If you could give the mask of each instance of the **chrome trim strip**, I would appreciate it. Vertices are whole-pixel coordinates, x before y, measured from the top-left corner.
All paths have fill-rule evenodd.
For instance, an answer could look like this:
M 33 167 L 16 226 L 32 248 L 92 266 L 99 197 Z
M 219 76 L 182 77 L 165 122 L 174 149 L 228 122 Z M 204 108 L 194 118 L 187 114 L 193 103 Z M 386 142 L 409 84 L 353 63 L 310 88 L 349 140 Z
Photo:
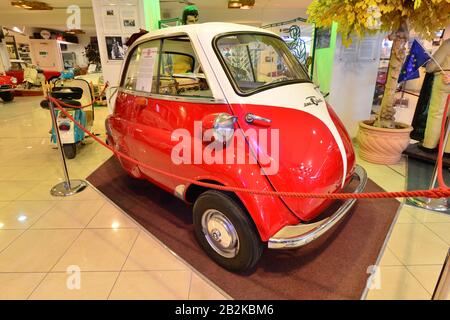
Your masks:
M 206 98 L 193 97 L 185 96 L 179 96 L 167 95 L 157 94 L 140 91 L 132 90 L 121 88 L 119 88 L 118 91 L 133 95 L 138 96 L 156 99 L 171 101 L 185 102 L 207 104 L 227 104 L 226 100 L 222 99 Z
M 304 233 L 301 233 L 293 237 L 285 238 L 277 238 L 276 235 L 268 240 L 268 247 L 271 249 L 284 249 L 297 248 L 305 245 L 313 241 L 318 238 L 334 226 L 337 222 L 341 220 L 345 215 L 353 206 L 356 202 L 357 199 L 347 199 L 336 211 L 333 215 L 317 223 L 318 225 L 311 230 Z M 361 166 L 357 165 L 353 177 L 357 177 L 359 179 L 359 183 L 353 193 L 361 193 L 365 188 L 367 181 L 367 173 Z M 301 231 L 305 226 L 305 224 L 300 224 L 296 226 L 287 226 L 279 231 L 278 233 L 282 232 L 284 229 L 288 228 L 292 229 L 298 227 Z

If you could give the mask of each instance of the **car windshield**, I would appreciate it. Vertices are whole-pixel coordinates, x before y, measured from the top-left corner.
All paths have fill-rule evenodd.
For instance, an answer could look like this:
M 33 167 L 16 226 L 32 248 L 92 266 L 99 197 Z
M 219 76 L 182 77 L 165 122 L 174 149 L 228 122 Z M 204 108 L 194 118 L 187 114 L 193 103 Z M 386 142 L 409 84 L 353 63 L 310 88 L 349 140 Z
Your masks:
M 217 48 L 235 85 L 240 92 L 244 94 L 248 94 L 258 90 L 258 89 L 272 85 L 281 85 L 296 82 L 301 82 L 310 81 L 309 77 L 300 63 L 290 51 L 285 43 L 280 39 L 273 36 L 261 34 L 240 34 L 222 36 L 216 41 Z

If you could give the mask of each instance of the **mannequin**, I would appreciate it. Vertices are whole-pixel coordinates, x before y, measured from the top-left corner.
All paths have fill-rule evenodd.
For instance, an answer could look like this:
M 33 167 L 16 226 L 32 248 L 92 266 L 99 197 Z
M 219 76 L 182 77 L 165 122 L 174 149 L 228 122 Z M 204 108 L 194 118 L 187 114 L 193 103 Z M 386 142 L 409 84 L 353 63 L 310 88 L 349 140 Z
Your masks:
M 434 73 L 426 73 L 425 71 L 425 76 L 423 82 L 419 95 L 412 123 L 413 130 L 410 135 L 411 138 L 418 141 L 423 141 L 427 119 L 433 83 L 434 77 Z
M 450 70 L 450 38 L 445 40 L 439 49 L 435 53 L 432 60 L 427 64 L 426 69 L 427 73 L 434 73 L 434 78 L 430 101 L 430 103 L 423 142 L 421 146 L 422 150 L 434 152 L 439 140 L 442 117 L 447 97 L 450 92 L 450 86 L 448 74 Z M 450 139 L 445 147 L 445 153 L 450 153 Z
M 184 8 L 182 16 L 182 23 L 183 25 L 196 24 L 198 21 L 199 12 L 197 7 L 193 5 L 189 5 Z

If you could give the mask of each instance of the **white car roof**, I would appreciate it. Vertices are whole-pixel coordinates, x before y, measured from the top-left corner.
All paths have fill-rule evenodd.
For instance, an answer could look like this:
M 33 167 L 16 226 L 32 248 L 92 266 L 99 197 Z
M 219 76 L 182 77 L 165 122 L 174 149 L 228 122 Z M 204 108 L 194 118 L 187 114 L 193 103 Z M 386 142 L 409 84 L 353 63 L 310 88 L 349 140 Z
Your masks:
M 207 40 L 212 38 L 220 34 L 230 32 L 248 31 L 251 32 L 263 32 L 269 34 L 276 35 L 276 34 L 267 30 L 255 27 L 240 24 L 217 22 L 211 22 L 205 23 L 179 26 L 171 27 L 149 32 L 149 33 L 142 36 L 135 42 L 140 42 L 154 38 L 179 34 L 182 33 L 186 33 L 190 35 L 197 35 L 200 40 Z

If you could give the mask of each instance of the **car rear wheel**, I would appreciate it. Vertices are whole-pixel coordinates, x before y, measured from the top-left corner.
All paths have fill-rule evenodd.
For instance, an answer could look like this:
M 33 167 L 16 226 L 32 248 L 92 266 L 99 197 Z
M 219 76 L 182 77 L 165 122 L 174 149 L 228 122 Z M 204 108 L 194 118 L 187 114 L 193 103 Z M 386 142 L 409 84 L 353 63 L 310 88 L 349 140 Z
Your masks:
M 75 158 L 76 154 L 76 144 L 74 143 L 72 144 L 65 144 L 63 145 L 63 149 L 65 156 L 67 159 L 71 159 Z
M 12 92 L 4 92 L 0 94 L 1 99 L 6 102 L 10 102 L 13 101 L 14 97 L 14 93 Z
M 238 272 L 243 272 L 251 269 L 258 261 L 263 251 L 263 245 L 253 224 L 246 212 L 239 203 L 230 196 L 222 192 L 214 190 L 209 190 L 200 195 L 194 204 L 193 215 L 195 233 L 198 241 L 202 247 L 213 260 L 223 267 L 231 271 Z

